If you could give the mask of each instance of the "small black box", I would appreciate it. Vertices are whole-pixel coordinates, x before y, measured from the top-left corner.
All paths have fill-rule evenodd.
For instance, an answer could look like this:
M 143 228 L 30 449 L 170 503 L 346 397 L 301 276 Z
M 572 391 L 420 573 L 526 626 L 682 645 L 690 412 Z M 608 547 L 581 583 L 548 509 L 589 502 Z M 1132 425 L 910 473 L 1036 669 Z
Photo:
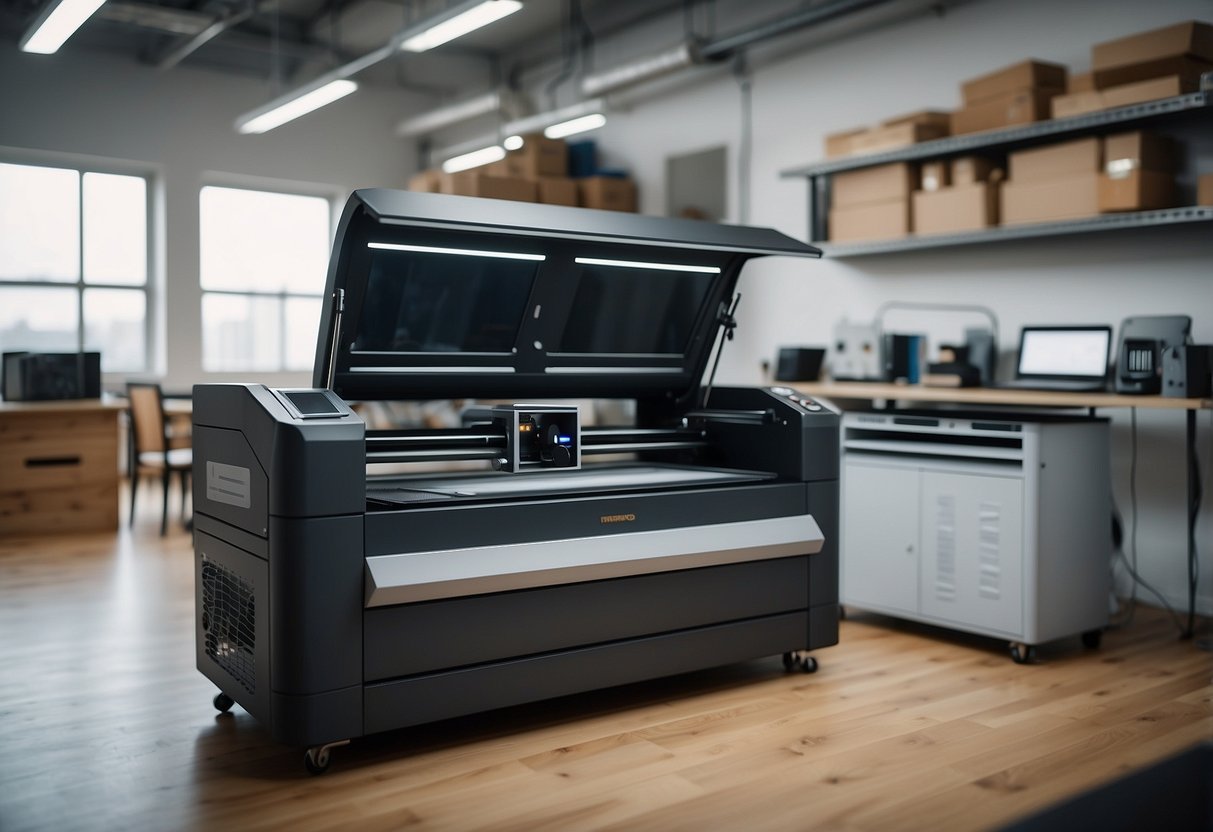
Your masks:
M 60 353 L 9 352 L 3 354 L 0 378 L 4 399 L 8 401 L 27 401 L 96 398 L 101 396 L 100 352 Z
M 1179 345 L 1166 348 L 1163 358 L 1161 392 L 1163 396 L 1186 398 L 1203 398 L 1213 394 L 1211 375 L 1213 367 L 1213 345 Z
M 777 381 L 816 381 L 819 376 L 821 366 L 826 352 L 825 348 L 807 347 L 779 348 L 774 378 Z

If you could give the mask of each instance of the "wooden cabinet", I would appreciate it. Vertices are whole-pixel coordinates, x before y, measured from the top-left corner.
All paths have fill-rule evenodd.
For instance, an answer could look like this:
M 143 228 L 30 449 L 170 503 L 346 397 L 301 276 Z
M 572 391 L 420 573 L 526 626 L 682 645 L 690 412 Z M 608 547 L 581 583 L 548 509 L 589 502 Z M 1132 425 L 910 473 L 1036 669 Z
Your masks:
M 119 523 L 119 416 L 122 406 L 98 400 L 52 402 L 0 402 L 0 536 L 91 531 L 115 531 Z

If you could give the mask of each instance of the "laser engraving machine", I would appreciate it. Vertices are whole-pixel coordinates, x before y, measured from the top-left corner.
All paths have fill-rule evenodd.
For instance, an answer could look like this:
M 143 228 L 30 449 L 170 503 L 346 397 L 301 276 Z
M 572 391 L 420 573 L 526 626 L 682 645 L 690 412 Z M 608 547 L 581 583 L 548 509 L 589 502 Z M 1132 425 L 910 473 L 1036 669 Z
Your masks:
M 816 257 L 819 251 L 772 230 L 432 194 L 366 190 L 352 194 L 339 226 L 328 276 L 312 389 L 275 389 L 257 384 L 201 384 L 194 389 L 196 666 L 218 686 L 217 709 L 239 703 L 283 742 L 305 747 L 309 771 L 325 770 L 333 746 L 367 734 L 532 701 L 781 653 L 786 667 L 816 668 L 807 651 L 836 643 L 838 614 L 838 413 L 787 388 L 710 387 L 709 357 L 734 326 L 735 286 L 744 264 L 761 255 Z M 349 401 L 467 399 L 484 401 L 458 428 L 369 430 Z M 571 399 L 620 399 L 633 401 L 635 417 L 623 425 L 591 425 Z M 477 470 L 435 471 L 435 463 L 479 463 Z

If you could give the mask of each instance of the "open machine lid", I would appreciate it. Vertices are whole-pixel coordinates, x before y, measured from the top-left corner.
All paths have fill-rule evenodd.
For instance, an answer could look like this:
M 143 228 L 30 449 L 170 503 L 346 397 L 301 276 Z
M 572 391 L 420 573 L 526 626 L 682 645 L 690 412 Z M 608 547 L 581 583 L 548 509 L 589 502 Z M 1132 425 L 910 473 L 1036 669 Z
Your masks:
M 820 250 L 772 230 L 604 211 L 371 188 L 352 193 L 339 224 L 330 265 L 314 373 L 314 386 L 331 388 L 345 399 L 386 399 L 580 397 L 682 397 L 698 386 L 742 266 L 752 257 L 770 255 L 820 257 Z

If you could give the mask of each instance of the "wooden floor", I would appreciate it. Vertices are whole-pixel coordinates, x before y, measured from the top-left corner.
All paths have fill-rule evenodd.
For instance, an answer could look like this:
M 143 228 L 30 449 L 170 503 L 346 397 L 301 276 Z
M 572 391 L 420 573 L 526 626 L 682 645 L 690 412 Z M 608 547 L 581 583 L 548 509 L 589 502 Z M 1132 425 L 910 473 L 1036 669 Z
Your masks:
M 1213 658 L 1190 642 L 1181 642 L 1167 617 L 1143 608 L 1129 628 L 1107 633 L 1102 650 L 1086 651 L 1074 641 L 1044 647 L 1035 666 L 1015 666 L 1001 643 L 854 614 L 843 623 L 840 645 L 818 652 L 819 673 L 785 675 L 777 658 L 362 739 L 336 751 L 332 771 L 318 779 L 304 774 L 300 750 L 280 747 L 241 709 L 220 716 L 210 706 L 214 688 L 194 669 L 191 541 L 179 527 L 164 541 L 158 535 L 158 514 L 149 499 L 137 528 L 112 535 L 0 541 L 0 829 L 394 829 L 411 825 L 437 829 L 989 829 L 1213 736 Z

